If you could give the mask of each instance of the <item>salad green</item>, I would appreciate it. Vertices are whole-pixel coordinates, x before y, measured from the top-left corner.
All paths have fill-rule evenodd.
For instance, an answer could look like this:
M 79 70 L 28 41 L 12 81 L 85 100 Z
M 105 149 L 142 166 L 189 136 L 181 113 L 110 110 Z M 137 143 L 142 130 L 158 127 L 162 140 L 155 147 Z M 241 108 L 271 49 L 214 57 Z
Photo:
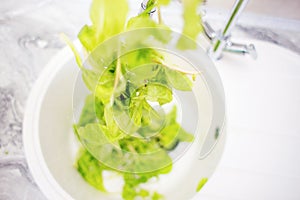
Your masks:
M 153 38 L 160 43 L 167 44 L 171 39 L 171 29 L 160 20 L 157 22 L 148 16 L 155 7 L 160 11 L 160 6 L 167 6 L 171 0 L 149 0 L 144 11 L 137 16 L 127 19 L 129 8 L 127 0 L 93 0 L 90 12 L 91 25 L 85 25 L 79 33 L 78 37 L 88 56 L 87 61 L 93 68 L 86 68 L 79 53 L 71 42 L 63 35 L 65 40 L 72 50 L 82 74 L 82 79 L 91 94 L 87 96 L 78 122 L 73 126 L 75 134 L 82 145 L 76 164 L 78 171 L 87 182 L 102 192 L 108 192 L 104 185 L 103 171 L 110 171 L 118 173 L 124 180 L 122 198 L 126 200 L 133 200 L 137 197 L 145 199 L 160 200 L 165 198 L 157 192 L 145 190 L 141 185 L 154 178 L 158 179 L 160 175 L 171 173 L 173 161 L 168 152 L 175 149 L 180 142 L 190 142 L 194 141 L 194 136 L 183 129 L 177 121 L 177 110 L 176 105 L 166 113 L 164 106 L 170 104 L 173 100 L 173 90 L 192 91 L 193 83 L 197 74 L 188 74 L 174 67 L 165 60 L 163 54 L 150 46 L 139 48 L 124 54 L 123 48 L 128 48 L 148 39 Z M 184 12 L 184 25 L 183 32 L 186 36 L 179 39 L 177 45 L 179 49 L 193 49 L 196 45 L 185 37 L 187 36 L 195 40 L 201 30 L 200 19 L 197 13 L 197 7 L 201 2 L 197 0 L 182 0 Z M 137 34 L 132 34 L 123 40 L 118 40 L 114 43 L 106 42 L 122 33 L 141 29 L 147 30 Z
M 200 191 L 207 182 L 208 180 L 208 178 L 202 178 L 199 182 L 197 187 L 196 190 L 198 193 Z

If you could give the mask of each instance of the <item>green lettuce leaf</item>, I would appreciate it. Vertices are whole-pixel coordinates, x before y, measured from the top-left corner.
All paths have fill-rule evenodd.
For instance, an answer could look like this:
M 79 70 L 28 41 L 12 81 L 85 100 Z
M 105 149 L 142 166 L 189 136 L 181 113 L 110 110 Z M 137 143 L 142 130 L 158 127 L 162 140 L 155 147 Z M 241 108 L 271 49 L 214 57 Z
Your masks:
M 91 185 L 97 189 L 103 192 L 106 192 L 106 188 L 104 187 L 103 176 L 102 174 L 105 167 L 102 166 L 99 162 L 99 161 L 94 158 L 88 151 L 84 150 L 82 150 L 76 164 L 78 171 L 85 180 Z
M 135 41 L 147 41 L 148 37 L 153 37 L 158 41 L 165 44 L 169 42 L 172 39 L 171 34 L 171 29 L 167 26 L 163 24 L 160 24 L 155 21 L 147 15 L 140 15 L 130 19 L 127 24 L 127 30 L 144 29 L 144 31 L 142 32 L 138 32 L 138 34 L 132 31 L 132 35 L 127 39 L 129 40 L 131 39 Z
M 201 17 L 198 13 L 198 10 L 199 6 L 202 2 L 202 0 L 182 0 L 183 10 L 183 14 L 184 24 L 182 32 L 183 36 L 181 36 L 177 44 L 177 48 L 182 50 L 189 49 L 195 49 L 196 47 L 196 40 L 199 34 L 203 31 L 201 23 Z
M 193 86 L 193 84 L 191 80 L 187 77 L 187 75 L 181 72 L 167 68 L 166 67 L 165 71 L 167 78 L 168 81 L 171 86 L 172 87 L 178 90 L 185 91 L 191 91 Z
M 151 84 L 147 84 L 144 88 L 146 96 L 146 100 L 153 102 L 157 102 L 161 105 L 163 105 L 172 101 L 173 97 L 172 92 L 169 88 L 164 85 L 160 84 L 150 83 Z
M 88 52 L 90 52 L 101 43 L 107 39 L 123 31 L 125 26 L 126 21 L 128 12 L 128 4 L 126 0 L 93 0 L 90 11 L 90 18 L 92 22 L 91 26 L 86 25 L 83 27 L 78 35 L 78 37 L 82 44 Z
M 80 118 L 77 124 L 78 127 L 84 126 L 90 123 L 94 123 L 96 120 L 95 106 L 94 97 L 93 95 L 88 95 L 85 100 L 85 103 L 83 108 L 81 112 Z
M 177 115 L 176 107 L 174 106 L 170 113 L 169 112 L 167 116 L 166 114 L 166 125 L 156 137 L 161 147 L 167 150 L 171 150 L 175 148 L 180 141 L 185 142 L 191 142 L 194 140 L 194 136 L 191 134 L 186 132 L 176 121 Z
M 164 5 L 164 6 L 168 5 L 171 1 L 172 0 L 157 0 L 159 5 Z

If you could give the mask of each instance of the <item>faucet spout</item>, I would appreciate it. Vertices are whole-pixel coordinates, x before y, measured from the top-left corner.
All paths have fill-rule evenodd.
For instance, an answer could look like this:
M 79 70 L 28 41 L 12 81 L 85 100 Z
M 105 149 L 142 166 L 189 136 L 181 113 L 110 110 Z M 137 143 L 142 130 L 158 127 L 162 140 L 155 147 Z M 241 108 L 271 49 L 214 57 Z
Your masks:
M 204 29 L 206 33 L 206 36 L 208 31 L 210 34 L 210 36 L 214 36 L 213 38 L 209 38 L 214 41 L 209 53 L 212 58 L 216 60 L 220 59 L 223 51 L 224 50 L 231 52 L 244 54 L 247 53 L 251 53 L 252 57 L 256 59 L 256 54 L 254 46 L 252 44 L 247 46 L 248 45 L 243 45 L 244 49 L 245 50 L 240 50 L 240 51 L 232 49 L 231 47 L 236 45 L 231 45 L 233 44 L 230 40 L 232 30 L 236 24 L 238 19 L 243 11 L 247 5 L 249 0 L 236 0 L 236 1 L 233 7 L 230 15 L 224 27 L 221 31 L 215 32 L 212 35 L 212 29 L 208 27 L 207 29 L 207 21 L 204 25 Z M 240 46 L 242 45 L 237 45 Z

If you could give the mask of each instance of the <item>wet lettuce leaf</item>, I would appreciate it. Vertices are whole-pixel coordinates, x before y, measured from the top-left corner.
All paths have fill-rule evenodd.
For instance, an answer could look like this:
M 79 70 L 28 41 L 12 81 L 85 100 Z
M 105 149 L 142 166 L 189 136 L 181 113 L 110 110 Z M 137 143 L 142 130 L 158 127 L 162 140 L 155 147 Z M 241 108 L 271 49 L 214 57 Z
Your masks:
M 89 53 L 96 48 L 99 44 L 111 37 L 123 31 L 125 27 L 126 20 L 129 8 L 127 0 L 93 0 L 90 11 L 90 18 L 92 22 L 92 25 L 85 25 L 81 30 L 78 35 L 78 37 L 82 44 Z
M 172 37 L 171 29 L 161 22 L 157 22 L 149 17 L 149 12 L 156 8 L 169 5 L 170 0 L 148 0 L 145 11 L 128 20 L 127 16 L 129 7 L 127 0 L 93 0 L 90 12 L 91 25 L 84 25 L 78 35 L 79 40 L 88 56 L 86 63 L 93 68 L 85 68 L 80 55 L 70 40 L 64 38 L 73 52 L 77 63 L 82 72 L 82 79 L 91 94 L 86 97 L 85 103 L 78 123 L 73 126 L 74 131 L 83 147 L 79 155 L 76 165 L 81 176 L 90 184 L 102 192 L 106 192 L 103 182 L 103 171 L 114 171 L 124 178 L 122 197 L 126 200 L 133 200 L 138 197 L 147 199 L 158 200 L 164 199 L 163 195 L 156 192 L 151 192 L 141 188 L 141 183 L 146 183 L 151 179 L 171 172 L 173 163 L 172 159 L 169 155 L 169 151 L 173 150 L 181 142 L 190 142 L 194 141 L 194 136 L 186 131 L 177 121 L 177 112 L 175 107 L 165 115 L 163 106 L 173 102 L 173 90 L 192 91 L 193 82 L 186 73 L 171 68 L 164 64 L 164 56 L 155 49 L 145 45 L 143 41 L 165 44 L 171 41 Z M 177 46 L 180 49 L 190 49 L 195 47 L 196 43 L 185 38 L 196 39 L 201 30 L 200 21 L 197 8 L 201 0 L 183 0 L 184 20 L 183 36 L 179 39 Z M 110 38 L 127 31 L 133 32 L 121 40 L 109 40 Z M 126 54 L 119 54 L 127 48 L 143 46 Z M 144 30 L 135 35 L 134 30 Z
M 202 189 L 207 182 L 208 180 L 208 178 L 202 178 L 199 182 L 197 187 L 196 190 L 198 192 Z
M 183 10 L 183 14 L 184 24 L 182 32 L 182 35 L 179 40 L 177 44 L 177 48 L 180 49 L 184 50 L 189 49 L 195 49 L 197 45 L 196 41 L 198 36 L 203 30 L 201 23 L 201 17 L 199 13 L 199 7 L 202 2 L 202 0 L 182 0 Z
M 92 95 L 88 95 L 85 100 L 85 103 L 83 108 L 82 109 L 81 113 L 80 118 L 77 124 L 78 127 L 84 126 L 90 123 L 94 123 L 96 120 L 97 119 L 95 111 L 95 105 L 94 96 Z
M 103 171 L 105 168 L 100 164 L 98 160 L 97 160 L 86 150 L 81 150 L 80 155 L 77 161 L 76 166 L 78 170 L 78 171 L 81 175 L 89 184 L 93 186 L 97 189 L 103 192 L 106 192 L 106 190 L 104 186 L 103 175 L 102 176 Z
M 177 108 L 174 106 L 170 113 L 169 112 L 166 116 L 166 123 L 164 127 L 156 137 L 157 140 L 161 147 L 167 150 L 172 150 L 176 147 L 179 142 L 191 142 L 194 140 L 194 136 L 191 134 L 185 131 L 176 120 L 177 116 Z
M 168 81 L 171 86 L 175 89 L 183 91 L 191 91 L 193 86 L 193 82 L 189 79 L 187 75 L 181 72 L 171 69 L 170 69 L 166 67 L 165 69 L 165 73 Z

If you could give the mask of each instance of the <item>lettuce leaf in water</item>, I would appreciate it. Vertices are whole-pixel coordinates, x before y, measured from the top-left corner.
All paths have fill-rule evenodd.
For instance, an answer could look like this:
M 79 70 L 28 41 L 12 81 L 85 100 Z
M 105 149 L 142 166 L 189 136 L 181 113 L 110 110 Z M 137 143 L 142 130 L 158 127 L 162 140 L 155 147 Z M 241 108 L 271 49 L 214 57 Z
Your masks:
M 86 181 L 91 185 L 97 189 L 103 192 L 106 192 L 106 190 L 104 186 L 104 183 L 102 174 L 105 167 L 99 163 L 99 161 L 94 158 L 87 150 L 82 149 L 80 153 L 78 154 L 80 155 L 78 159 L 76 164 L 78 171 L 85 180 Z
M 139 42 L 150 37 L 161 43 L 167 44 L 172 38 L 170 28 L 149 18 L 149 12 L 156 7 L 169 5 L 170 0 L 150 0 L 144 12 L 132 18 L 127 23 L 128 5 L 127 0 L 93 0 L 90 12 L 91 25 L 85 25 L 77 36 L 89 56 L 88 61 L 94 69 L 85 69 L 79 54 L 72 43 L 64 38 L 74 53 L 78 65 L 82 71 L 82 77 L 86 86 L 92 92 L 87 97 L 78 123 L 74 125 L 74 131 L 83 146 L 83 150 L 81 150 L 76 164 L 78 171 L 87 182 L 102 192 L 106 192 L 102 174 L 105 170 L 118 172 L 124 179 L 122 197 L 126 200 L 133 200 L 138 197 L 156 200 L 164 199 L 162 195 L 156 192 L 151 192 L 141 188 L 141 183 L 146 183 L 151 179 L 171 172 L 173 163 L 168 153 L 174 149 L 181 142 L 191 142 L 195 139 L 193 135 L 185 131 L 177 121 L 176 106 L 167 114 L 162 113 L 164 105 L 173 101 L 173 90 L 192 91 L 193 83 L 187 74 L 167 66 L 162 55 L 152 47 L 140 48 L 124 55 L 119 55 L 119 51 L 124 46 L 133 45 L 138 46 Z M 184 16 L 185 23 L 183 33 L 194 40 L 201 30 L 197 7 L 201 1 L 197 0 L 183 0 Z M 139 29 L 146 29 L 140 34 L 133 34 L 128 36 L 121 42 L 111 43 L 108 39 L 120 33 Z M 178 49 L 194 48 L 195 43 L 186 40 L 184 36 L 178 41 Z M 95 49 L 101 44 L 101 49 Z
M 90 115 L 90 112 L 85 112 L 91 105 L 86 103 L 82 114 L 81 119 L 90 119 L 88 124 L 82 122 L 78 125 L 77 132 L 79 139 L 83 145 L 85 151 L 80 156 L 77 162 L 78 170 L 86 181 L 101 191 L 106 191 L 103 185 L 102 171 L 106 170 L 111 171 L 116 171 L 123 176 L 125 182 L 122 195 L 125 200 L 133 199 L 138 196 L 142 197 L 147 194 L 147 197 L 151 197 L 154 199 L 161 199 L 161 195 L 157 193 L 152 194 L 146 190 L 142 190 L 139 185 L 146 182 L 150 179 L 154 177 L 158 178 L 160 174 L 166 174 L 170 172 L 172 168 L 172 160 L 168 155 L 167 151 L 174 149 L 176 144 L 180 141 L 184 141 L 189 142 L 193 141 L 193 136 L 182 129 L 176 120 L 176 106 L 166 117 L 166 124 L 159 134 L 149 139 L 144 139 L 128 136 L 119 137 L 112 141 L 111 138 L 114 129 L 122 135 L 122 131 L 120 131 L 115 123 L 112 127 L 94 123 L 95 117 L 90 118 L 84 115 Z M 87 102 L 92 98 L 88 95 Z M 138 172 L 132 173 L 125 171 Z

